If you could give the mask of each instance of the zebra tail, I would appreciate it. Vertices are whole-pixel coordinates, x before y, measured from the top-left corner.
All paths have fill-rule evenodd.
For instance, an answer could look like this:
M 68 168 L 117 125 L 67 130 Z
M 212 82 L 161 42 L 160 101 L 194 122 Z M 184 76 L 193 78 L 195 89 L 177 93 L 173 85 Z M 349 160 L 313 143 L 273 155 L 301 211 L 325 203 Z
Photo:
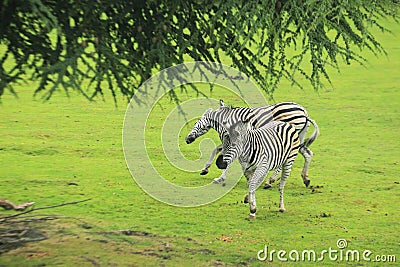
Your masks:
M 318 125 L 317 124 L 315 121 L 309 118 L 306 119 L 309 121 L 312 125 L 313 123 L 314 128 L 314 132 L 313 133 L 310 137 L 306 139 L 302 145 L 303 147 L 307 147 L 311 145 L 316 139 L 319 135 L 320 134 Z

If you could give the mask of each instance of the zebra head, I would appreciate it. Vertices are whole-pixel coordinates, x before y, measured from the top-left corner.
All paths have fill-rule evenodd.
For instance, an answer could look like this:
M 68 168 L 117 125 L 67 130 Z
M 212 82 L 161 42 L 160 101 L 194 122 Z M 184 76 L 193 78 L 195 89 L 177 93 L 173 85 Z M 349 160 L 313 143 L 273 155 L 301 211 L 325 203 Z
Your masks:
M 196 122 L 192 130 L 185 139 L 187 144 L 192 143 L 195 139 L 204 134 L 208 132 L 210 128 L 214 128 L 219 134 L 221 140 L 223 140 L 224 135 L 226 134 L 226 130 L 221 123 L 225 120 L 229 120 L 230 115 L 231 116 L 230 112 L 233 111 L 231 107 L 224 104 L 224 102 L 220 99 L 220 105 L 219 109 L 215 110 L 214 112 L 212 108 L 207 109 L 200 119 Z
M 187 144 L 191 143 L 200 136 L 208 132 L 211 127 L 212 127 L 211 122 L 211 118 L 210 120 L 209 115 L 213 112 L 212 108 L 208 108 L 204 113 L 200 119 L 196 121 L 192 130 L 186 137 L 185 139 Z
M 228 122 L 223 122 L 223 124 L 227 131 L 229 136 L 230 141 L 229 148 L 226 152 L 223 157 L 224 163 L 225 161 L 228 165 L 229 164 L 242 152 L 244 141 L 244 137 L 248 128 L 248 123 L 247 121 L 245 122 L 239 121 L 232 124 L 226 123 Z

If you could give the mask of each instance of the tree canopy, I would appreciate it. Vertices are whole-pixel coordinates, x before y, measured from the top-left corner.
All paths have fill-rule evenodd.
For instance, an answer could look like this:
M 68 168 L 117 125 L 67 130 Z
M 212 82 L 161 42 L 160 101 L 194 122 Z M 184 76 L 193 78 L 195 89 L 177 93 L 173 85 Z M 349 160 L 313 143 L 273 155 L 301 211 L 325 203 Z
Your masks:
M 14 94 L 13 84 L 28 80 L 38 80 L 38 86 L 34 90 L 48 100 L 56 90 L 77 90 L 90 99 L 100 96 L 109 89 L 114 97 L 120 94 L 130 98 L 138 87 L 156 71 L 191 60 L 219 62 L 233 66 L 251 78 L 271 96 L 282 79 L 287 79 L 297 86 L 303 86 L 297 81 L 304 77 L 316 91 L 321 87 L 323 79 L 329 82 L 328 65 L 339 69 L 339 63 L 365 62 L 361 52 L 366 49 L 378 54 L 385 51 L 373 34 L 373 28 L 387 31 L 381 23 L 383 18 L 390 17 L 397 21 L 398 1 L 388 0 L 273 0 L 228 0 L 224 1 L 206 0 L 181 1 L 155 0 L 100 0 L 94 1 L 72 0 L 68 1 L 46 0 L 1 0 L 0 12 L 0 96 L 8 89 Z

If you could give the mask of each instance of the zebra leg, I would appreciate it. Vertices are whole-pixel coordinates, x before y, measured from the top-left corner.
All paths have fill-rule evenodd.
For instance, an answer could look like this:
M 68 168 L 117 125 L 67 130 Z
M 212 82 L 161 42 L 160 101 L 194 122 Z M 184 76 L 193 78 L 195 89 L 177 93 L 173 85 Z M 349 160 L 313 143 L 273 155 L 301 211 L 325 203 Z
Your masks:
M 219 178 L 215 178 L 213 181 L 213 183 L 218 184 L 222 183 L 223 187 L 225 185 L 224 182 L 226 178 L 229 168 L 230 164 L 228 164 L 226 168 L 223 172 Z
M 286 182 L 287 177 L 289 177 L 294 160 L 288 162 L 287 161 L 283 163 L 282 170 L 283 168 L 282 175 L 280 181 L 279 191 L 280 193 L 280 207 L 279 211 L 281 212 L 285 212 L 286 210 L 284 204 L 284 189 Z
M 256 215 L 257 208 L 256 201 L 255 193 L 257 188 L 261 184 L 268 172 L 268 168 L 263 164 L 257 168 L 252 176 L 248 181 L 248 198 L 250 206 L 250 212 L 249 219 L 254 219 Z
M 301 147 L 299 151 L 303 156 L 305 160 L 301 176 L 306 187 L 308 187 L 310 183 L 310 179 L 308 177 L 308 170 L 313 154 L 313 153 L 309 148 L 305 147 Z
M 254 219 L 256 216 L 257 207 L 256 204 L 255 191 L 251 191 L 249 190 L 248 194 L 248 198 L 250 205 L 250 210 L 249 219 Z
M 206 175 L 208 173 L 208 169 L 211 165 L 216 155 L 222 151 L 222 144 L 218 146 L 217 146 L 213 151 L 209 159 L 206 163 L 205 167 L 202 170 L 200 174 L 201 175 Z
M 247 180 L 247 183 L 252 176 L 253 176 L 254 172 L 255 171 L 247 171 L 244 173 Z M 245 204 L 249 203 L 249 195 L 247 192 L 246 194 L 243 201 Z
M 304 140 L 308 130 L 310 126 L 310 122 L 308 121 L 307 121 L 304 127 L 299 133 L 299 138 L 301 146 L 299 150 L 300 154 L 301 153 L 305 160 L 301 176 L 306 187 L 310 184 L 310 181 L 308 177 L 308 168 L 313 154 L 312 154 L 311 150 L 306 147 L 304 143 Z
M 281 168 L 276 168 L 273 174 L 269 179 L 267 182 L 266 181 L 263 188 L 266 189 L 267 189 L 271 188 L 271 184 L 275 182 L 281 170 Z

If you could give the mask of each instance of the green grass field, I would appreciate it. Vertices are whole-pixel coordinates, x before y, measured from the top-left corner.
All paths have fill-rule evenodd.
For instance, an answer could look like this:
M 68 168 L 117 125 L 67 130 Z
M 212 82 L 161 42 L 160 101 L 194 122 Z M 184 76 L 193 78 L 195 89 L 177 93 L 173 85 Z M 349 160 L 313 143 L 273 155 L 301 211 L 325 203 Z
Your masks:
M 0 108 L 0 197 L 16 202 L 36 201 L 35 208 L 91 198 L 88 202 L 34 212 L 25 216 L 30 217 L 37 215 L 52 216 L 54 220 L 37 221 L 30 224 L 45 232 L 47 240 L 27 243 L 23 246 L 0 255 L 0 266 L 205 266 L 245 266 L 286 265 L 277 258 L 278 250 L 284 250 L 288 253 L 282 257 L 297 256 L 293 251 L 314 250 L 319 258 L 321 252 L 331 249 L 341 251 L 343 258 L 325 253 L 323 265 L 385 266 L 381 262 L 346 261 L 344 254 L 348 250 L 369 251 L 372 261 L 378 256 L 387 261 L 400 261 L 400 238 L 398 229 L 400 218 L 399 138 L 396 131 L 400 128 L 399 72 L 400 68 L 400 25 L 393 23 L 390 27 L 394 34 L 376 34 L 389 54 L 378 58 L 367 52 L 363 53 L 369 60 L 366 68 L 358 65 L 343 66 L 340 74 L 332 73 L 333 88 L 327 87 L 325 91 L 297 90 L 284 83 L 275 95 L 275 102 L 294 101 L 304 106 L 320 127 L 321 135 L 311 147 L 315 154 L 310 168 L 311 190 L 303 186 L 300 176 L 303 159 L 299 155 L 285 189 L 286 213 L 278 213 L 279 194 L 276 185 L 270 190 L 259 189 L 257 193 L 258 212 L 256 220 L 247 221 L 248 206 L 241 202 L 246 191 L 245 178 L 224 197 L 213 203 L 196 208 L 180 208 L 161 203 L 144 193 L 134 181 L 126 166 L 122 149 L 122 130 L 125 108 L 122 101 L 117 109 L 110 98 L 107 102 L 89 103 L 82 97 L 72 94 L 68 99 L 62 92 L 47 102 L 32 98 L 34 84 L 17 85 L 18 99 L 5 93 Z M 150 138 L 155 137 L 150 152 L 152 161 L 178 184 L 199 185 L 206 184 L 221 174 L 213 164 L 207 176 L 179 171 L 169 166 L 159 147 L 157 131 L 149 131 Z M 151 118 L 155 128 L 159 127 L 174 104 L 165 99 L 164 109 L 154 108 Z M 182 129 L 181 144 L 182 151 L 196 157 L 199 144 L 185 145 L 183 138 L 191 129 L 187 127 Z M 240 105 L 240 100 L 222 90 L 215 89 L 211 97 L 222 98 L 229 104 Z M 266 246 L 275 252 L 272 260 L 259 261 L 256 254 Z M 347 248 L 340 250 L 337 246 L 338 239 L 346 239 Z M 15 214 L 10 211 L 1 211 L 1 216 Z M 300 265 L 309 266 L 314 262 L 300 261 Z M 210 133 L 203 138 L 212 137 L 216 140 L 216 134 Z

